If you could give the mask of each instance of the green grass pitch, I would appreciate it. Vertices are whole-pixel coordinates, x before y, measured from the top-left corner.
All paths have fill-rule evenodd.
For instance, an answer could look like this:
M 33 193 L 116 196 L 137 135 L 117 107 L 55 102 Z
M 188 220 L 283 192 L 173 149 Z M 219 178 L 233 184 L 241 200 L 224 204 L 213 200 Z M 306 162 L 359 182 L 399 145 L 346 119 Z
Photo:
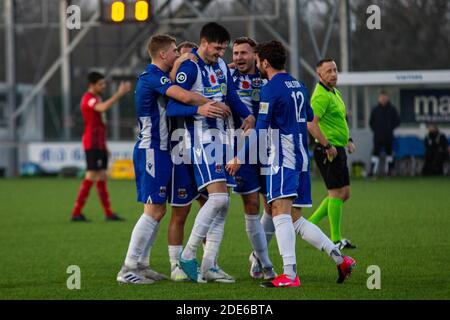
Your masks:
M 241 200 L 233 195 L 219 259 L 220 266 L 238 279 L 235 284 L 201 284 L 164 281 L 148 286 L 118 285 L 115 278 L 124 258 L 133 226 L 143 209 L 135 200 L 134 181 L 110 181 L 109 186 L 113 209 L 128 219 L 124 222 L 105 222 L 94 187 L 84 211 L 93 222 L 86 224 L 69 222 L 69 214 L 79 186 L 80 179 L 0 179 L 0 299 L 269 299 L 450 299 L 450 180 L 446 178 L 427 179 L 423 178 L 402 178 L 374 181 L 352 180 L 352 198 L 344 205 L 343 235 L 349 238 L 359 247 L 355 250 L 345 252 L 357 259 L 358 265 L 352 277 L 343 286 L 335 283 L 337 274 L 334 263 L 326 256 L 297 237 L 297 254 L 298 270 L 303 285 L 299 288 L 274 289 L 260 288 L 258 280 L 253 280 L 248 276 L 250 244 L 246 235 Z M 167 249 L 167 225 L 170 213 L 169 209 L 160 229 L 157 241 L 152 251 L 151 264 L 154 269 L 169 275 L 169 265 Z M 81 290 L 67 290 L 66 281 L 69 276 L 66 272 L 69 265 L 78 265 L 81 269 Z M 381 290 L 369 290 L 366 285 L 369 275 L 366 270 L 372 264 L 381 268 Z M 321 179 L 313 179 L 314 208 L 318 205 L 326 192 Z M 270 245 L 270 254 L 274 262 L 276 271 L 280 272 L 282 265 L 275 239 Z M 185 230 L 187 240 L 198 207 L 194 205 Z M 328 221 L 324 219 L 319 226 L 328 234 Z M 308 217 L 313 209 L 307 209 L 304 213 Z

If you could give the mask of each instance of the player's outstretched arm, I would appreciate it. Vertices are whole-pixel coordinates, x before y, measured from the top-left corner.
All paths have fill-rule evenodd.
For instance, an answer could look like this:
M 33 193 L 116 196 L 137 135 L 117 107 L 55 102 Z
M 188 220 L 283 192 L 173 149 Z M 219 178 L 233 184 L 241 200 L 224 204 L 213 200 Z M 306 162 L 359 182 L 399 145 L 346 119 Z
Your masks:
M 177 100 L 185 104 L 190 105 L 200 105 L 205 104 L 211 101 L 212 100 L 208 99 L 201 95 L 197 93 L 183 89 L 183 88 L 177 85 L 173 85 L 166 91 L 166 95 L 170 98 Z
M 131 83 L 127 81 L 126 82 L 122 81 L 120 84 L 118 89 L 115 94 L 105 101 L 104 102 L 98 103 L 94 106 L 94 110 L 98 112 L 104 112 L 111 108 L 119 99 L 131 90 Z

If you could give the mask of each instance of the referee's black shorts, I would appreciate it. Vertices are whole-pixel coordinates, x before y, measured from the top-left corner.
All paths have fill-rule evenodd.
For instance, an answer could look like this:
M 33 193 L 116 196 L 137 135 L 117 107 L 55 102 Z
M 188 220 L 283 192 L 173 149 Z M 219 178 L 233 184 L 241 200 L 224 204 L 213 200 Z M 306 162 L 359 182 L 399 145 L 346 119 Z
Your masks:
M 108 159 L 107 152 L 106 150 L 96 149 L 88 149 L 90 150 L 85 150 L 85 155 L 87 166 L 87 170 L 92 171 L 106 170 L 108 165 Z
M 347 164 L 347 158 L 346 151 L 344 147 L 336 147 L 337 151 L 337 155 L 331 163 L 327 158 L 326 150 L 320 145 L 316 145 L 314 151 L 314 155 L 315 161 L 317 165 L 328 190 L 333 189 L 338 189 L 350 185 L 349 171 Z

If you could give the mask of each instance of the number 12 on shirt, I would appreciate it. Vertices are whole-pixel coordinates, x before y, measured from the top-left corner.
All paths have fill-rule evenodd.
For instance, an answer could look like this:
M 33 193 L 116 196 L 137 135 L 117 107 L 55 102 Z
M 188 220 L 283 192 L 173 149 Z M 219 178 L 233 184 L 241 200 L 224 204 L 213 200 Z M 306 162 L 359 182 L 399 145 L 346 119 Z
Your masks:
M 305 99 L 303 93 L 300 91 L 292 91 L 291 97 L 293 98 L 296 110 L 296 114 L 297 122 L 306 122 L 306 119 L 301 117 L 302 107 L 303 109 Z M 299 102 L 300 100 L 300 104 Z

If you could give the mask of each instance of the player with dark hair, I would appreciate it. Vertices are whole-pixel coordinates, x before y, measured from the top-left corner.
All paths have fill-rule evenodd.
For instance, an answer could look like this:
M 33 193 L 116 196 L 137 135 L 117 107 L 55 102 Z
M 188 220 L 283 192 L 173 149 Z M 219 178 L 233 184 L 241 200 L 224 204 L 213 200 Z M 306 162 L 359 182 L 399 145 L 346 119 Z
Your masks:
M 78 221 L 87 222 L 88 220 L 82 212 L 83 207 L 88 197 L 91 187 L 95 183 L 97 188 L 97 192 L 104 210 L 105 217 L 107 221 L 119 221 L 124 219 L 112 212 L 107 187 L 107 176 L 108 154 L 106 142 L 106 126 L 104 120 L 105 112 L 109 109 L 123 96 L 130 90 L 131 86 L 129 82 L 121 82 L 117 91 L 114 95 L 105 101 L 102 101 L 101 96 L 106 87 L 106 82 L 103 74 L 94 71 L 89 73 L 87 77 L 88 81 L 88 90 L 83 96 L 81 102 L 81 108 L 84 124 L 84 131 L 82 141 L 85 152 L 87 167 L 85 177 L 80 187 L 72 213 L 71 220 L 76 222 Z
M 227 186 L 234 186 L 234 180 L 224 171 L 226 151 L 222 154 L 223 158 L 218 155 L 210 159 L 204 151 L 216 146 L 226 148 L 230 143 L 225 130 L 233 127 L 230 119 L 207 119 L 203 117 L 185 117 L 185 126 L 189 133 L 189 146 L 196 184 L 198 191 L 208 190 L 208 199 L 198 213 L 189 239 L 180 256 L 180 265 L 183 270 L 192 281 L 210 281 L 233 282 L 235 279 L 216 266 L 216 258 L 223 236 L 225 221 L 229 205 L 229 197 Z M 244 131 L 254 126 L 255 119 L 244 104 L 240 100 L 236 93 L 228 67 L 221 58 L 224 54 L 230 40 L 230 35 L 224 27 L 216 23 L 212 22 L 204 25 L 200 33 L 200 42 L 198 50 L 192 50 L 198 60 L 197 62 L 190 60 L 185 61 L 177 71 L 176 80 L 177 84 L 188 90 L 193 91 L 220 102 L 225 102 L 231 107 L 232 111 L 244 119 L 242 127 Z M 206 241 L 201 267 L 199 270 L 196 254 L 198 248 L 206 236 Z M 178 105 L 176 101 L 170 100 L 167 111 L 170 117 L 171 107 Z M 212 132 L 217 133 L 216 140 L 212 140 Z
M 250 277 L 257 279 L 263 278 L 266 280 L 273 279 L 276 275 L 273 269 L 273 265 L 269 257 L 266 237 L 259 217 L 260 205 L 259 193 L 265 194 L 265 182 L 260 173 L 260 165 L 247 162 L 243 164 L 235 175 L 236 185 L 233 189 L 233 192 L 240 195 L 243 201 L 247 234 L 252 245 L 253 250 L 249 256 L 249 260 L 251 264 L 250 271 Z M 258 116 L 261 88 L 267 83 L 267 79 L 262 79 L 260 72 L 256 67 L 256 60 L 255 49 L 257 44 L 254 40 L 248 37 L 241 37 L 233 40 L 233 64 L 234 68 L 230 69 L 237 92 L 241 100 L 249 109 L 256 118 Z M 235 126 L 238 127 L 242 124 L 242 119 L 238 117 L 234 117 Z
M 272 219 L 280 253 L 283 259 L 284 272 L 273 280 L 262 283 L 263 287 L 297 287 L 301 284 L 296 272 L 295 233 L 299 234 L 303 239 L 317 248 L 324 251 L 336 262 L 339 274 L 338 282 L 342 283 L 350 274 L 354 265 L 354 260 L 349 257 L 343 257 L 338 249 L 323 233 L 319 228 L 306 220 L 301 215 L 301 208 L 312 204 L 308 155 L 306 151 L 307 147 L 307 121 L 312 121 L 313 113 L 308 101 L 308 94 L 306 86 L 285 72 L 286 56 L 286 50 L 279 41 L 273 41 L 260 44 L 256 47 L 257 66 L 262 76 L 270 81 L 262 88 L 260 105 L 256 130 L 277 130 L 280 135 L 268 134 L 271 141 L 270 154 L 276 154 L 277 161 L 268 164 L 268 172 L 266 176 L 267 200 L 271 210 Z M 227 164 L 227 170 L 234 176 L 241 165 L 239 159 L 243 159 L 242 155 L 248 152 L 249 145 L 246 141 L 245 148 L 240 151 L 240 155 Z M 313 134 L 320 140 L 325 140 L 318 128 Z

